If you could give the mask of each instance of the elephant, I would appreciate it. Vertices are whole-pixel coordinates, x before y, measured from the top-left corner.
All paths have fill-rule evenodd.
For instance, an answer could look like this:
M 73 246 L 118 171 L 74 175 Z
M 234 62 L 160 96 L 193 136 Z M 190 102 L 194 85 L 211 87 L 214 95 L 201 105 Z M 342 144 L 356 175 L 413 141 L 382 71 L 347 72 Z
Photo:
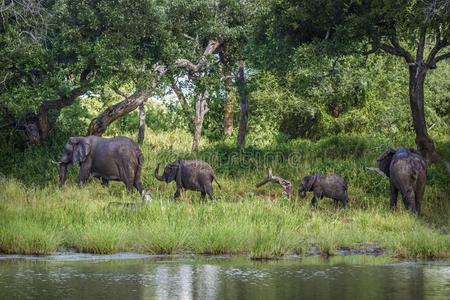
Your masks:
M 59 185 L 63 186 L 67 178 L 67 169 L 70 164 L 79 164 L 80 168 L 78 179 L 79 185 L 84 184 L 91 175 L 102 180 L 102 185 L 108 185 L 110 180 L 122 181 L 125 185 L 128 192 L 132 192 L 133 186 L 137 189 L 141 196 L 143 201 L 149 201 L 151 197 L 150 192 L 144 188 L 141 182 L 141 173 L 144 160 L 143 154 L 137 145 L 130 139 L 126 137 L 120 136 L 112 138 L 104 138 L 96 136 L 89 136 L 83 137 L 70 137 L 68 141 L 65 145 L 59 161 Z
M 402 196 L 405 208 L 410 210 L 413 214 L 420 215 L 421 203 L 425 188 L 426 180 L 426 172 L 427 166 L 425 161 L 421 154 L 414 149 L 406 148 L 400 148 L 396 150 L 389 148 L 377 159 L 379 170 L 385 174 L 389 178 L 390 186 L 390 205 L 391 209 L 396 209 L 399 190 Z
M 180 197 L 182 189 L 197 191 L 200 191 L 202 200 L 207 194 L 212 201 L 213 197 L 213 190 L 212 183 L 214 179 L 220 188 L 221 187 L 216 178 L 212 167 L 207 163 L 201 160 L 176 160 L 166 166 L 162 175 L 159 175 L 159 168 L 160 164 L 158 164 L 154 172 L 154 177 L 160 181 L 171 182 L 176 180 L 176 191 L 174 195 L 174 199 Z
M 324 196 L 333 199 L 336 207 L 340 201 L 345 209 L 348 204 L 348 200 L 347 185 L 346 181 L 341 177 L 335 174 L 329 174 L 323 175 L 317 174 L 315 175 L 307 176 L 303 177 L 299 187 L 299 195 L 301 198 L 305 198 L 308 191 L 313 191 L 313 197 L 310 202 L 315 209 L 317 206 L 317 198 L 323 198 Z

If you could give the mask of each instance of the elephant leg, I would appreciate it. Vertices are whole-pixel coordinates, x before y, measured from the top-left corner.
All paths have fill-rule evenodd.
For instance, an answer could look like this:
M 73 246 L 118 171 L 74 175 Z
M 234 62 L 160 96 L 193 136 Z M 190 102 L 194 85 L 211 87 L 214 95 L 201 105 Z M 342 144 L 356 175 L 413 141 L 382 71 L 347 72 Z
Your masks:
M 338 200 L 333 198 L 335 208 L 336 208 L 337 210 L 338 206 L 339 201 Z
M 176 199 L 180 197 L 181 195 L 180 189 L 177 189 L 174 195 L 174 199 Z
M 204 201 L 206 196 L 206 192 L 205 191 L 201 191 L 201 200 Z
M 313 208 L 317 208 L 317 199 L 315 194 L 311 200 L 311 204 Z
M 205 189 L 206 194 L 209 196 L 210 200 L 213 200 L 213 189 L 211 185 L 209 187 L 208 185 Z
M 137 191 L 138 191 L 141 195 L 144 190 L 145 190 L 141 182 L 139 181 L 141 180 L 135 180 L 134 182 L 134 186 Z
M 417 185 L 415 191 L 415 201 L 417 213 L 419 215 L 421 211 L 421 203 L 425 188 L 425 184 L 421 184 L 423 185 Z
M 101 177 L 101 183 L 103 187 L 109 187 L 109 180 L 107 178 Z
M 404 200 L 405 208 L 410 210 L 412 213 L 417 214 L 417 212 L 415 196 L 414 190 L 411 188 L 410 188 L 406 190 L 403 196 Z
M 127 192 L 130 194 L 133 192 L 133 184 L 131 182 L 127 181 L 125 183 Z
M 390 207 L 391 209 L 395 209 L 397 205 L 398 191 L 398 190 L 391 182 L 390 187 Z
M 78 184 L 81 185 L 85 184 L 88 179 L 90 175 L 90 166 L 86 164 L 81 164 L 80 166 L 80 170 L 78 180 Z
M 121 175 L 123 181 L 126 187 L 128 193 L 131 194 L 133 190 L 134 184 L 134 173 L 131 167 L 123 167 Z
M 151 193 L 143 187 L 143 186 L 140 180 L 136 180 L 135 178 L 134 185 L 134 186 L 141 196 L 141 197 L 144 202 L 152 200 L 151 199 Z
M 348 198 L 347 197 L 342 201 L 343 205 L 343 208 L 346 209 L 347 209 L 348 205 Z
M 129 181 L 129 177 L 125 176 L 125 178 L 123 178 L 123 181 L 126 187 L 127 192 L 130 194 L 132 193 L 133 189 L 133 183 L 130 179 Z

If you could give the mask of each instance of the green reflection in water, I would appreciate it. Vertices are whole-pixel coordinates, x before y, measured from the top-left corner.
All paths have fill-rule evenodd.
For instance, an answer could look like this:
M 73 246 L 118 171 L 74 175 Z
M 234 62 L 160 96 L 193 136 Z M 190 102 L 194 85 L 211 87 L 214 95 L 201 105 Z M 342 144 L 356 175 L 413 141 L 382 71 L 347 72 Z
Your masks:
M 273 261 L 253 261 L 243 258 L 193 257 L 163 257 L 150 259 L 62 261 L 54 260 L 0 260 L 0 299 L 26 298 L 65 299 L 193 299 L 391 299 L 447 299 L 450 294 L 450 261 L 438 262 L 397 262 L 384 257 L 350 256 L 344 257 L 340 256 L 331 258 L 311 257 L 299 259 L 285 259 Z

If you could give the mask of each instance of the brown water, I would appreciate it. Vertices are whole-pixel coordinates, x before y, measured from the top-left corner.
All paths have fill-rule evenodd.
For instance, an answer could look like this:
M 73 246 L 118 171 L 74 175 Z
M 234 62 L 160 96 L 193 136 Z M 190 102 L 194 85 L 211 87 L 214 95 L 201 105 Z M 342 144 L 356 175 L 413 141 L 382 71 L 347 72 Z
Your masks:
M 318 257 L 287 259 L 277 261 L 257 262 L 242 258 L 210 257 L 158 257 L 129 254 L 102 256 L 68 254 L 41 258 L 13 256 L 0 256 L 0 299 L 336 299 L 450 299 L 450 261 L 426 262 L 389 262 L 385 258 L 352 256 L 327 259 Z

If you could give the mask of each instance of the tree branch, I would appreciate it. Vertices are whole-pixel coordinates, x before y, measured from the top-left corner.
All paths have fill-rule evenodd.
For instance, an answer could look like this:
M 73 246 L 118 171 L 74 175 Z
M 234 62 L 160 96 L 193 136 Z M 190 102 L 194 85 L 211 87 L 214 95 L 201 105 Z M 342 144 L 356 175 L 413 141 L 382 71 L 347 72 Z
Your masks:
M 408 64 L 414 62 L 412 55 L 405 49 L 400 45 L 398 41 L 397 36 L 393 35 L 389 39 L 392 45 L 392 46 L 382 43 L 380 46 L 380 48 L 389 53 L 398 56 L 403 57 Z
M 197 73 L 206 65 L 207 61 L 207 57 L 215 52 L 220 45 L 220 43 L 214 40 L 210 40 L 202 56 L 199 60 L 197 64 L 195 64 L 190 61 L 186 59 L 177 59 L 175 62 L 176 67 L 183 68 L 194 74 Z
M 146 88 L 136 91 L 132 94 L 126 97 L 121 101 L 108 108 L 102 113 L 92 120 L 87 131 L 87 135 L 96 135 L 101 136 L 107 129 L 107 128 L 112 122 L 126 114 L 136 109 L 149 98 L 152 91 L 157 85 L 159 81 L 159 77 L 163 76 L 165 74 L 166 70 L 165 66 L 161 65 L 154 65 L 154 72 L 158 75 L 154 79 L 150 81 Z
M 417 50 L 416 55 L 416 62 L 422 61 L 424 52 L 426 36 L 426 27 L 421 27 L 419 33 L 419 38 Z
M 272 174 L 272 170 L 270 167 L 268 170 L 268 176 L 258 183 L 256 185 L 257 188 L 269 182 L 272 182 L 280 185 L 283 189 L 285 193 L 289 196 L 291 196 L 292 192 L 292 186 L 291 182 L 287 180 L 277 176 L 273 176 Z
M 122 98 L 127 98 L 128 96 L 125 92 L 121 91 L 117 86 L 112 86 L 111 89 L 113 91 L 118 95 L 124 97 Z
M 436 63 L 442 60 L 450 58 L 450 52 L 448 52 L 444 54 L 436 57 L 434 60 Z
M 75 99 L 83 94 L 88 90 L 89 84 L 87 77 L 91 73 L 93 69 L 93 65 L 90 64 L 84 69 L 80 75 L 80 86 L 73 89 L 66 95 L 62 95 L 59 99 L 55 100 L 47 100 L 42 103 L 40 107 L 40 112 L 47 111 L 54 109 L 60 109 L 64 107 L 72 104 Z
M 182 104 L 183 108 L 186 109 L 188 108 L 188 103 L 185 96 L 184 95 L 181 88 L 178 86 L 176 82 L 172 82 L 171 87 L 174 92 L 179 100 Z
M 436 56 L 441 50 L 450 45 L 450 42 L 445 38 L 441 38 L 441 32 L 439 28 L 436 29 L 435 38 L 435 44 L 434 46 L 430 52 L 426 61 L 427 65 L 430 66 L 435 66 L 437 62 L 441 60 L 447 58 L 445 57 L 440 56 L 438 61 Z

